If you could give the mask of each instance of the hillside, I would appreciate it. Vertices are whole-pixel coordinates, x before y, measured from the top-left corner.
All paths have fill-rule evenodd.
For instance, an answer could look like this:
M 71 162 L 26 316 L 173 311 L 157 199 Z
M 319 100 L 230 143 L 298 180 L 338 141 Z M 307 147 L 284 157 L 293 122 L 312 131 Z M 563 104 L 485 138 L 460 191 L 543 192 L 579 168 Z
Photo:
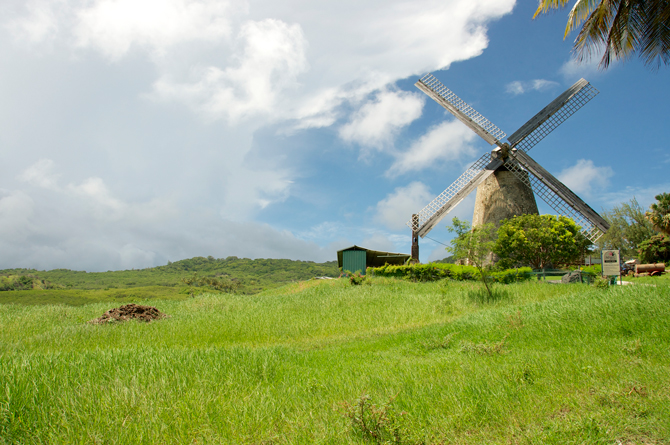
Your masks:
M 174 298 L 188 292 L 182 279 L 192 277 L 195 272 L 199 278 L 207 277 L 234 282 L 239 286 L 237 293 L 250 294 L 257 293 L 265 289 L 275 288 L 291 282 L 301 281 L 320 276 L 337 277 L 339 273 L 336 262 L 316 263 L 308 261 L 296 261 L 284 259 L 251 259 L 232 257 L 217 259 L 210 257 L 198 257 L 172 262 L 165 266 L 136 270 L 97 272 L 74 271 L 66 269 L 43 271 L 31 269 L 12 269 L 0 270 L 0 291 L 16 291 L 43 294 L 47 291 L 51 295 L 57 291 L 69 296 L 82 293 L 63 291 L 82 291 L 99 290 L 98 295 L 129 295 L 118 290 L 132 290 L 132 293 L 147 297 L 147 291 L 142 292 L 141 288 L 153 288 L 150 292 L 161 298 Z M 8 302 L 9 295 L 0 292 L 0 302 Z M 24 298 L 29 294 L 22 294 Z

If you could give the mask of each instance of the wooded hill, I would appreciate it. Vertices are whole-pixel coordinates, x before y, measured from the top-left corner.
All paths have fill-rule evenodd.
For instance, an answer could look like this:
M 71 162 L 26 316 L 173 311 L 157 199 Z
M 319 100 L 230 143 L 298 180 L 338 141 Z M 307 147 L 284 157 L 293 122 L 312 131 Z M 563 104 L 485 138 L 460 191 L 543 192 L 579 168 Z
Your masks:
M 0 270 L 0 290 L 58 289 L 103 290 L 134 288 L 152 286 L 175 287 L 185 287 L 182 279 L 196 276 L 200 278 L 214 278 L 219 280 L 233 282 L 238 285 L 237 293 L 256 293 L 264 289 L 277 287 L 293 281 L 301 281 L 320 276 L 336 277 L 340 274 L 336 261 L 321 263 L 283 259 L 256 259 L 238 258 L 233 256 L 223 259 L 216 259 L 210 256 L 170 262 L 165 266 L 134 270 L 95 272 L 76 271 L 65 269 L 58 269 L 47 271 L 40 271 L 32 269 L 12 269 Z

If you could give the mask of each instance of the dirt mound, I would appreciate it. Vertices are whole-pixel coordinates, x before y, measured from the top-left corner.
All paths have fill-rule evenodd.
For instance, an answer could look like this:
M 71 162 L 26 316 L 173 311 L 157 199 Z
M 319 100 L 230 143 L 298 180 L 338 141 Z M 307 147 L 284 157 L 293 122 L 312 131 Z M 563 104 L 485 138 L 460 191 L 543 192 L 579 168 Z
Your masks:
M 129 304 L 117 308 L 111 309 L 106 312 L 100 317 L 89 321 L 88 323 L 95 324 L 100 324 L 127 321 L 131 319 L 136 319 L 145 322 L 150 322 L 153 320 L 170 317 L 165 314 L 161 313 L 157 308 L 149 306 L 145 306 L 133 304 Z

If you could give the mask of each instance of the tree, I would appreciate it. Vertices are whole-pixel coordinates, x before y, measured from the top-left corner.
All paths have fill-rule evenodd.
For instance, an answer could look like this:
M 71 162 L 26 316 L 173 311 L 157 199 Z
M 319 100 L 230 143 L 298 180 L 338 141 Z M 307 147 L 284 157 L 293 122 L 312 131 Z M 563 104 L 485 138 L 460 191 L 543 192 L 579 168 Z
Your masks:
M 649 66 L 659 67 L 662 63 L 667 66 L 670 62 L 670 1 L 666 0 L 576 0 L 569 14 L 564 37 L 582 24 L 572 49 L 580 61 L 590 58 L 594 52 L 605 49 L 599 65 L 601 69 L 606 69 L 613 60 L 625 60 L 636 54 Z M 541 0 L 533 18 L 552 9 L 564 8 L 569 0 Z
M 591 242 L 580 232 L 580 227 L 575 224 L 573 220 L 562 216 L 528 214 L 514 217 L 503 221 L 498 231 L 498 237 L 493 251 L 500 257 L 499 265 L 503 267 L 530 266 L 535 269 L 543 269 L 549 266 L 557 267 L 576 262 L 590 246 Z
M 470 222 L 453 217 L 452 225 L 447 227 L 449 231 L 455 233 L 456 237 L 452 239 L 451 246 L 445 249 L 451 253 L 458 259 L 465 259 L 477 268 L 480 274 L 480 277 L 491 300 L 494 298 L 490 287 L 488 269 L 490 265 L 489 259 L 495 245 L 496 233 L 495 225 L 490 223 L 470 228 Z
M 644 263 L 655 263 L 659 262 L 670 263 L 670 236 L 663 234 L 658 234 L 653 236 L 648 240 L 645 241 L 640 244 L 639 252 L 640 260 Z
M 608 231 L 598 240 L 597 244 L 600 249 L 619 249 L 624 257 L 630 257 L 637 256 L 640 243 L 652 237 L 655 233 L 652 223 L 645 216 L 645 212 L 634 197 L 627 203 L 623 203 L 609 211 L 603 212 L 602 216 L 610 225 Z
M 645 215 L 648 221 L 652 223 L 655 229 L 665 234 L 670 235 L 670 193 L 662 193 L 654 197 L 659 202 L 651 204 L 650 209 Z

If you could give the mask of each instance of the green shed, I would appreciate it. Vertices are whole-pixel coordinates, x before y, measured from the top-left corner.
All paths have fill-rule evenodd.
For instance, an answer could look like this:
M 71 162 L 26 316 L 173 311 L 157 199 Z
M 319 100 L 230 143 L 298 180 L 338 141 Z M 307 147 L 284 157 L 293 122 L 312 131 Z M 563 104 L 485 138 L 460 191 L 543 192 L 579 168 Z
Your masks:
M 338 266 L 343 271 L 354 272 L 359 271 L 364 275 L 367 267 L 379 267 L 386 264 L 399 265 L 404 264 L 410 258 L 410 254 L 393 253 L 389 252 L 375 251 L 354 245 L 351 247 L 337 251 L 338 261 Z

